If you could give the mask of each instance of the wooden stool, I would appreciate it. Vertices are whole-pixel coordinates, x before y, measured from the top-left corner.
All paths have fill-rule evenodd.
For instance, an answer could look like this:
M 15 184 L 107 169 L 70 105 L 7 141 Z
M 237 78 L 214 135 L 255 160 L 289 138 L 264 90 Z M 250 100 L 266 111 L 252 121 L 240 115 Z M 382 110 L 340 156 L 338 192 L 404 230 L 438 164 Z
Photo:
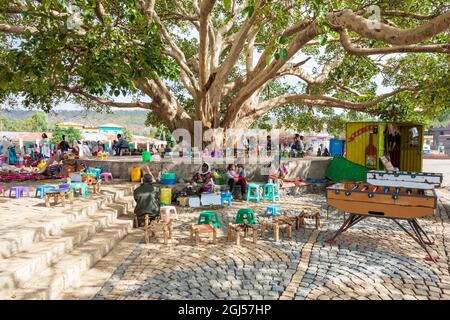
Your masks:
M 240 245 L 240 230 L 242 229 L 244 232 L 244 237 L 245 239 L 248 235 L 248 229 L 252 229 L 253 237 L 253 243 L 257 243 L 257 229 L 255 225 L 250 226 L 248 225 L 235 224 L 229 223 L 228 230 L 228 241 L 232 241 L 233 237 L 233 231 L 235 231 L 236 239 L 236 245 Z
M 212 231 L 213 237 L 213 244 L 217 244 L 217 228 L 215 228 L 210 224 L 200 224 L 202 225 L 191 224 L 191 232 L 190 237 L 192 241 L 194 237 L 195 234 L 195 244 L 198 245 L 200 241 L 200 234 L 204 233 L 208 233 L 208 236 Z
M 151 237 L 155 237 L 156 236 L 156 232 L 162 232 L 163 234 L 164 240 L 164 244 L 168 245 L 168 239 L 171 239 L 173 230 L 171 222 L 165 223 L 167 222 L 153 220 L 149 224 L 149 217 L 147 214 L 144 219 L 144 239 L 146 244 L 150 243 L 149 242 L 149 230 L 151 233 Z M 137 218 L 136 216 L 136 220 L 137 222 Z
M 45 192 L 44 196 L 46 207 L 50 207 L 50 199 L 53 198 L 54 200 L 54 205 L 58 204 L 58 202 L 62 202 L 63 207 L 66 207 L 66 195 L 68 196 L 70 204 L 73 205 L 74 201 L 74 197 L 73 192 L 71 189 L 59 190 L 55 189 L 57 190 L 50 190 Z
M 278 221 L 280 220 L 272 219 L 274 220 L 270 221 L 263 220 L 261 227 L 261 231 L 262 237 L 265 241 L 266 232 L 267 228 L 272 229 L 275 241 L 279 241 L 279 237 L 280 229 L 285 231 L 286 237 L 290 239 L 292 235 L 292 225 L 288 221 L 282 220 Z
M 304 226 L 305 224 L 304 218 L 314 218 L 315 220 L 315 227 L 318 231 L 320 228 L 320 212 L 307 212 L 303 211 L 298 215 L 297 220 L 297 230 L 300 226 Z

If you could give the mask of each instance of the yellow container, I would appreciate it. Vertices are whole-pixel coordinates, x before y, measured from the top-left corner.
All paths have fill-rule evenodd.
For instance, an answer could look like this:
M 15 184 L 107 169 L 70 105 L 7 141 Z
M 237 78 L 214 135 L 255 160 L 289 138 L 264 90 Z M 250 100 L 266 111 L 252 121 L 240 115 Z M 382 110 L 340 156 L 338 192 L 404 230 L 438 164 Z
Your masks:
M 134 167 L 132 168 L 131 177 L 131 181 L 134 182 L 140 182 L 141 180 L 141 168 L 139 167 Z
M 160 201 L 166 204 L 166 205 L 170 205 L 172 201 L 172 189 L 170 188 L 161 188 L 160 193 Z

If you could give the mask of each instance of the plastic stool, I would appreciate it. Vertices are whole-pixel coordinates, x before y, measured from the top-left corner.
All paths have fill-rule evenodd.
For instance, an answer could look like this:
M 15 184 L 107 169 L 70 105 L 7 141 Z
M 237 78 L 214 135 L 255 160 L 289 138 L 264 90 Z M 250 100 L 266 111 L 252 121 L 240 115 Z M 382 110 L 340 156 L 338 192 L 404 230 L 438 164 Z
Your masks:
M 198 225 L 212 223 L 212 226 L 215 228 L 220 228 L 220 222 L 218 216 L 216 212 L 201 212 L 198 219 Z
M 111 172 L 102 172 L 100 175 L 101 179 L 102 177 L 104 181 L 107 182 L 110 180 L 113 180 L 113 176 Z
M 271 205 L 269 206 L 266 207 L 265 215 L 267 219 L 269 215 L 270 216 L 275 217 L 275 216 L 283 214 L 282 213 L 282 209 L 280 205 Z
M 178 217 L 176 209 L 174 206 L 162 206 L 164 207 L 160 207 L 160 220 L 164 221 L 167 223 L 168 223 L 172 220 L 178 220 Z
M 243 208 L 238 211 L 236 216 L 235 223 L 241 225 L 245 224 L 245 220 L 246 220 L 248 225 L 254 225 L 255 223 L 255 219 L 253 210 L 249 208 Z
M 260 200 L 260 186 L 258 185 L 253 183 L 249 183 L 248 185 L 247 192 L 247 200 L 245 201 L 249 202 L 249 200 L 256 200 L 259 204 Z M 255 191 L 255 194 L 252 193 L 252 190 Z
M 16 198 L 21 198 L 26 190 L 27 194 L 27 196 L 30 197 L 29 188 L 30 187 L 24 186 L 18 186 L 14 187 L 11 187 L 9 191 L 9 197 L 11 197 L 12 193 L 13 190 Z
M 35 194 L 35 198 L 38 198 L 38 194 L 40 199 L 44 199 L 45 192 L 49 190 L 53 190 L 57 188 L 54 186 L 40 186 L 36 188 Z
M 232 206 L 232 193 L 228 191 L 229 192 L 222 192 L 221 195 L 221 205 L 224 206 L 224 203 L 227 202 L 228 202 L 229 207 L 230 206 Z
M 73 191 L 74 196 L 76 194 L 76 190 L 81 190 L 81 194 L 83 197 L 87 197 L 89 194 L 89 192 L 87 184 L 83 182 L 79 183 L 72 183 L 71 182 L 70 187 Z
M 268 199 L 275 203 L 276 199 L 280 200 L 280 197 L 278 188 L 276 184 L 270 183 L 268 183 L 264 185 L 263 194 L 263 200 Z
M 6 191 L 6 187 L 0 186 L 0 194 L 3 196 L 5 196 Z
M 100 168 L 89 168 L 85 171 L 90 174 L 94 174 L 96 179 L 98 179 L 102 171 L 102 169 Z

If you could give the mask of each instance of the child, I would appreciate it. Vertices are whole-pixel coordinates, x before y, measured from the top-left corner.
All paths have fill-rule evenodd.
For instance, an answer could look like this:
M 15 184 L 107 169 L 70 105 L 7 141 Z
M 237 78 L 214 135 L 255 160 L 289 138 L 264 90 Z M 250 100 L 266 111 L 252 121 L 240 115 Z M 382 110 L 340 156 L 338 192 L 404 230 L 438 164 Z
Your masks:
M 245 196 L 245 177 L 244 179 L 235 171 L 234 166 L 233 164 L 230 164 L 227 169 L 226 176 L 228 180 L 229 192 L 233 192 L 235 184 L 236 185 L 240 185 L 241 189 L 241 192 L 242 200 Z
M 237 165 L 238 169 L 238 175 L 239 173 L 238 181 L 243 181 L 245 187 L 246 185 L 247 187 L 246 175 L 246 171 L 243 165 L 241 164 L 239 164 Z

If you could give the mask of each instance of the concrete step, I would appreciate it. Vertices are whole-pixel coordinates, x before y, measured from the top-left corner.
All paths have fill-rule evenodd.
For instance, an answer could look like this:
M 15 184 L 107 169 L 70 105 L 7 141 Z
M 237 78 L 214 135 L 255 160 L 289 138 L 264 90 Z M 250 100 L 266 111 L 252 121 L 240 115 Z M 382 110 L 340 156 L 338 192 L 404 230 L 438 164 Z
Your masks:
M 74 223 L 62 229 L 59 236 L 50 236 L 41 241 L 36 243 L 28 249 L 17 254 L 11 257 L 0 260 L 0 270 L 2 270 L 3 279 L 11 279 L 15 286 L 14 288 L 9 287 L 10 280 L 4 284 L 0 278 L 0 293 L 4 290 L 8 291 L 25 283 L 31 279 L 38 273 L 59 260 L 63 254 L 67 253 L 74 249 L 77 245 L 83 242 L 112 224 L 117 219 L 117 212 L 113 210 L 99 210 L 98 212 L 88 217 L 81 218 Z
M 34 276 L 32 280 L 24 283 L 17 287 L 13 279 L 9 279 L 9 285 L 13 290 L 5 290 L 0 295 L 0 299 L 13 299 L 17 300 L 24 299 L 56 299 L 65 290 L 79 286 L 81 275 L 94 265 L 104 256 L 122 239 L 132 230 L 132 219 L 127 217 L 123 217 L 94 235 L 88 240 L 80 244 L 70 252 L 62 255 L 58 261 Z M 5 278 L 5 274 L 0 274 L 0 279 Z M 7 281 L 3 280 L 4 284 Z
M 14 255 L 30 248 L 33 244 L 43 240 L 50 236 L 57 235 L 61 232 L 61 229 L 80 218 L 91 215 L 101 208 L 106 208 L 113 206 L 120 210 L 119 215 L 127 213 L 133 205 L 131 196 L 133 187 L 121 187 L 120 189 L 112 187 L 107 187 L 102 190 L 100 195 L 92 195 L 96 198 L 93 203 L 86 205 L 83 203 L 83 199 L 76 199 L 74 207 L 61 211 L 60 208 L 56 209 L 54 207 L 48 208 L 48 214 L 29 223 L 25 223 L 21 227 L 2 234 L 2 238 L 0 241 L 0 256 L 3 258 L 8 258 Z M 121 202 L 127 203 L 125 208 L 121 208 Z

